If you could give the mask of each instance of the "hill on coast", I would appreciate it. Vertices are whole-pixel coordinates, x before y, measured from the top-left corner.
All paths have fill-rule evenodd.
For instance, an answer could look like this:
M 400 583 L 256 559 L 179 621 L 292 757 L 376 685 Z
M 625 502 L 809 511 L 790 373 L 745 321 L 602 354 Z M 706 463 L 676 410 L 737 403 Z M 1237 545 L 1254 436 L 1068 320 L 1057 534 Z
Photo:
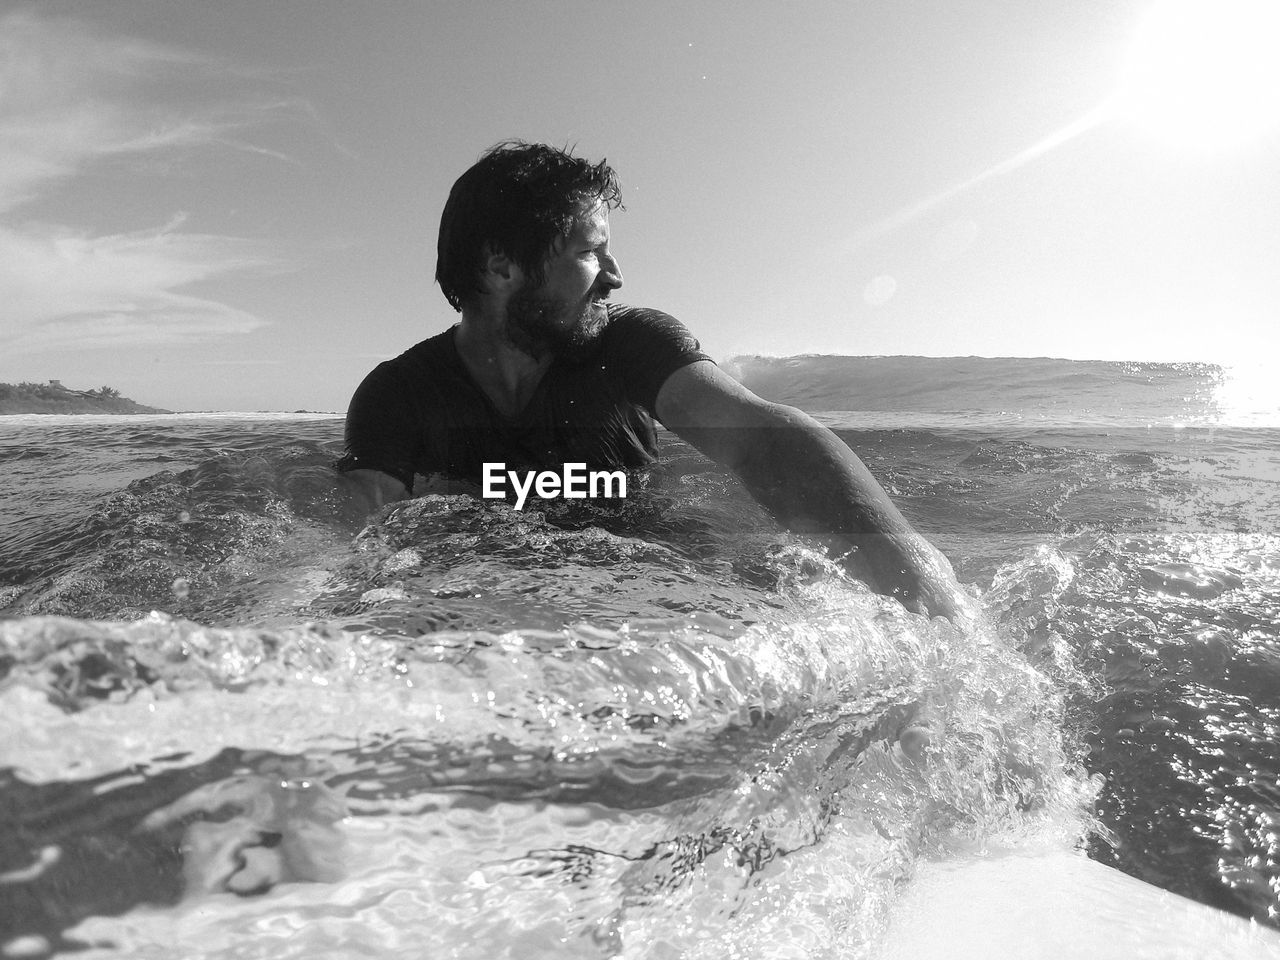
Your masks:
M 0 415 L 23 414 L 106 414 L 118 415 L 168 413 L 172 411 L 143 405 L 123 396 L 114 388 L 104 386 L 96 390 L 80 391 L 66 388 L 57 380 L 44 384 L 24 382 L 17 384 L 0 383 Z

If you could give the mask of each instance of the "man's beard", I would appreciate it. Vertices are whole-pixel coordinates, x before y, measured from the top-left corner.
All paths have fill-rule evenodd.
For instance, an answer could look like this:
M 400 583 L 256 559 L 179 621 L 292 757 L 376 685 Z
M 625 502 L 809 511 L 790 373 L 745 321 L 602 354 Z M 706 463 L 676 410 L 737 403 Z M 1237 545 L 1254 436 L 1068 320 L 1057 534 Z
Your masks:
M 516 348 L 537 359 L 553 356 L 575 359 L 585 355 L 609 320 L 606 309 L 598 299 L 589 298 L 574 306 L 564 299 L 542 296 L 534 291 L 516 293 L 507 304 L 506 338 Z M 573 315 L 573 322 L 567 325 L 558 322 L 567 315 Z

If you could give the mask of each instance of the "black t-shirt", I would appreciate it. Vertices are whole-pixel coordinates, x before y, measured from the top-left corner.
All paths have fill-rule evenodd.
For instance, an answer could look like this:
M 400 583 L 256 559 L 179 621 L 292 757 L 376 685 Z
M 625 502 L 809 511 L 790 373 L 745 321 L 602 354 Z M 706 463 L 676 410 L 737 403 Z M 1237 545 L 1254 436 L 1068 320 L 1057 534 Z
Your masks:
M 708 357 L 682 323 L 656 310 L 610 305 L 610 320 L 584 356 L 570 360 L 558 356 L 547 370 L 524 411 L 513 419 L 499 413 L 465 368 L 454 342 L 455 327 L 420 343 L 398 357 L 380 364 L 362 381 L 351 402 L 345 426 L 346 454 L 337 465 L 339 470 L 375 469 L 398 479 L 412 492 L 414 475 L 438 473 L 480 483 L 485 463 L 504 462 L 509 470 L 559 469 L 566 463 L 584 463 L 589 470 L 641 467 L 653 461 L 656 445 L 654 407 L 660 387 L 676 369 Z

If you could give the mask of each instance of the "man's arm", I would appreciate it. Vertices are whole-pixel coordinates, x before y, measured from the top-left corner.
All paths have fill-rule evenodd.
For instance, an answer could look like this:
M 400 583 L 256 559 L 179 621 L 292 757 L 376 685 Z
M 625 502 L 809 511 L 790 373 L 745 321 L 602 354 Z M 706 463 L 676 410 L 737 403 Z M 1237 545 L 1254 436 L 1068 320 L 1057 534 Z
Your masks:
M 341 480 L 351 497 L 360 518 L 366 517 L 388 503 L 410 497 L 410 493 L 403 483 L 390 475 L 374 469 L 354 469 L 340 474 Z
M 966 599 L 946 558 L 912 528 L 862 462 L 830 431 L 799 410 L 760 399 L 709 361 L 699 361 L 676 370 L 659 389 L 654 410 L 662 424 L 712 459 L 734 471 L 757 500 L 792 531 L 819 535 L 842 554 L 857 549 L 847 566 L 878 592 L 896 597 L 911 610 L 954 619 L 962 613 Z
M 362 520 L 389 503 L 410 497 L 415 453 L 411 441 L 416 435 L 409 389 L 397 361 L 381 363 L 364 378 L 351 398 L 344 427 L 346 453 L 336 465 L 356 520 Z

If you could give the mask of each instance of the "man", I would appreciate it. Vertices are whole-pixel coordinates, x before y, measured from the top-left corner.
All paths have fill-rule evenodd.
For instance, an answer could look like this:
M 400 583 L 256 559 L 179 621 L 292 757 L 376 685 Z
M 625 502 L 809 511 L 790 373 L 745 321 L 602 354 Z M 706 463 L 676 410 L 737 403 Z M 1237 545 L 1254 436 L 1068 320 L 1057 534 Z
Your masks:
M 791 530 L 818 535 L 861 579 L 915 611 L 955 618 L 966 602 L 946 559 L 911 528 L 863 464 L 835 435 L 799 410 L 762 400 L 720 370 L 678 320 L 656 311 L 611 305 L 606 301 L 624 282 L 618 262 L 610 250 L 609 211 L 622 205 L 614 171 L 545 145 L 510 142 L 492 148 L 454 184 L 441 219 L 436 277 L 447 300 L 463 317 L 458 325 L 374 369 L 353 396 L 346 427 L 347 455 L 338 463 L 370 510 L 411 495 L 414 474 L 440 473 L 480 482 L 486 462 L 542 471 L 580 462 L 592 469 L 641 467 L 653 460 L 656 444 L 654 419 L 739 477 L 757 500 Z

